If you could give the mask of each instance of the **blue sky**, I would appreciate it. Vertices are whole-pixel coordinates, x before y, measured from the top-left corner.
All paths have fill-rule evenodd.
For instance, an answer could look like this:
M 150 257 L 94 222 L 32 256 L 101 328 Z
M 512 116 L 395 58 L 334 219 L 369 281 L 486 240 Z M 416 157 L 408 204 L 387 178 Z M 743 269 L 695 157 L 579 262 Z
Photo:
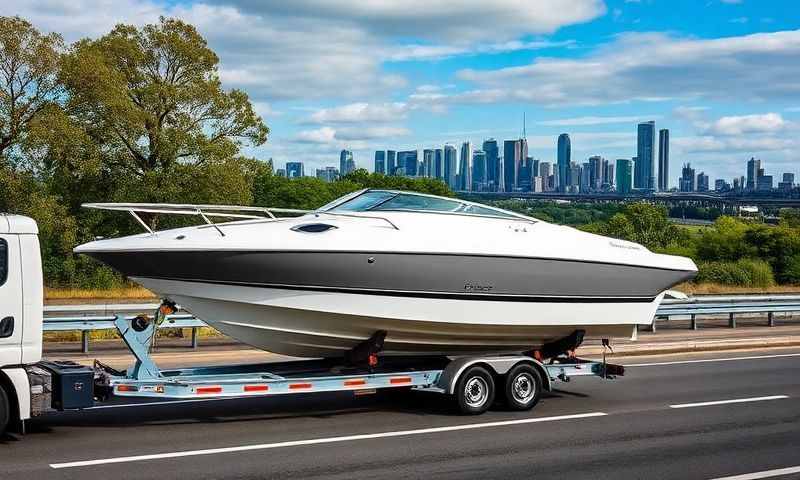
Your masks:
M 358 165 L 371 169 L 374 149 L 426 148 L 469 141 L 478 146 L 485 138 L 512 139 L 521 133 L 524 112 L 531 155 L 544 161 L 554 160 L 557 134 L 567 132 L 572 136 L 573 158 L 579 161 L 596 154 L 612 159 L 634 156 L 636 123 L 647 119 L 671 131 L 671 185 L 675 186 L 683 161 L 715 178 L 743 175 L 748 157 L 761 158 L 768 174 L 800 171 L 800 2 L 760 0 L 491 0 L 395 0 L 228 0 L 223 2 L 135 0 L 17 0 L 0 4 L 0 15 L 19 14 L 46 31 L 60 31 L 68 41 L 101 35 L 118 22 L 141 24 L 157 21 L 159 15 L 176 16 L 196 25 L 221 57 L 220 75 L 226 87 L 246 90 L 273 132 L 267 145 L 247 151 L 258 158 L 273 158 L 278 166 L 289 160 L 305 161 L 307 173 L 318 167 L 338 164 L 339 149 L 352 148 Z

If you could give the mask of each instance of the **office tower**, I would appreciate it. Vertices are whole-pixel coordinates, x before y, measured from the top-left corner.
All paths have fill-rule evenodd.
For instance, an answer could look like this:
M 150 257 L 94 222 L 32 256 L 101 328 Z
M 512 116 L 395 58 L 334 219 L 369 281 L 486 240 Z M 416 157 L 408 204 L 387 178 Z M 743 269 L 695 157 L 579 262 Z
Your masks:
M 503 158 L 499 156 L 498 163 L 498 169 L 497 173 L 498 175 L 497 179 L 498 179 L 496 187 L 496 192 L 505 192 L 505 183 L 503 180 L 505 177 L 504 167 L 505 169 Z
M 459 185 L 462 190 L 467 191 L 472 191 L 472 147 L 471 142 L 464 142 L 461 147 L 459 170 Z
M 375 154 L 374 172 L 377 173 L 386 174 L 386 151 L 376 151 Z
M 441 179 L 444 177 L 444 156 L 443 149 L 439 148 L 434 150 L 434 161 L 433 174 L 434 178 Z
M 478 191 L 486 191 L 487 179 L 487 164 L 486 153 L 481 150 L 476 150 L 473 152 L 472 171 L 472 178 L 473 190 Z
M 726 192 L 730 190 L 731 188 L 730 184 L 729 184 L 723 179 L 716 179 L 715 182 L 715 191 L 718 192 Z
M 747 174 L 746 189 L 750 191 L 756 190 L 759 174 L 759 172 L 764 172 L 761 168 L 761 161 L 752 157 L 747 163 Z
M 285 168 L 278 168 L 276 171 L 276 176 L 285 178 L 287 177 L 287 173 Z
M 580 191 L 580 183 L 582 179 L 582 170 L 581 165 L 576 162 L 572 162 L 568 171 L 568 175 L 569 181 L 567 187 L 567 191 L 570 193 L 576 193 Z
M 444 179 L 449 188 L 456 190 L 457 188 L 456 182 L 457 170 L 457 153 L 456 148 L 452 145 L 445 145 L 444 150 Z
M 709 177 L 703 171 L 697 175 L 697 192 L 707 192 L 709 189 Z
M 779 182 L 778 187 L 781 191 L 787 192 L 792 190 L 794 188 L 794 184 L 795 178 L 794 173 L 783 173 L 781 182 Z
M 504 177 L 503 178 L 504 188 L 506 192 L 512 192 L 517 188 L 518 184 L 519 170 L 522 160 L 527 152 L 524 152 L 524 147 L 522 138 L 517 140 L 508 140 L 504 141 L 503 158 Z
M 669 191 L 669 129 L 659 129 L 659 136 L 658 167 L 658 191 Z
M 590 162 L 586 162 L 582 164 L 580 172 L 580 180 L 578 188 L 581 193 L 587 193 L 593 190 L 592 181 L 592 173 L 593 168 Z
M 340 170 L 342 177 L 350 173 L 356 169 L 352 151 L 346 150 L 342 150 L 340 153 Z
M 743 184 L 740 179 L 741 178 L 734 178 L 733 181 L 733 190 L 737 192 L 739 192 L 741 189 Z
M 533 166 L 534 160 L 530 157 L 525 157 L 522 162 L 519 169 L 518 176 L 517 189 L 524 192 L 531 191 L 532 179 L 534 175 L 533 172 Z
M 655 121 L 649 121 L 638 124 L 637 131 L 637 161 L 635 165 L 634 178 L 634 188 L 644 190 L 653 190 L 655 187 L 655 179 L 654 175 L 655 163 Z
M 417 176 L 418 172 L 418 150 L 411 150 L 409 151 L 402 151 L 397 153 L 397 171 L 401 172 L 402 175 L 407 176 Z
M 600 156 L 593 156 L 588 158 L 588 191 L 600 191 L 604 179 L 603 162 L 603 158 Z
M 695 170 L 691 168 L 690 163 L 685 163 L 682 169 L 682 174 L 679 181 L 679 190 L 682 192 L 691 192 L 695 191 Z
M 327 182 L 332 182 L 338 179 L 339 175 L 339 170 L 335 167 L 329 166 L 322 169 L 316 169 L 316 177 Z
M 386 157 L 386 175 L 395 175 L 397 167 L 396 156 L 396 151 L 392 150 L 387 150 Z
M 620 194 L 626 195 L 630 193 L 632 189 L 632 180 L 633 160 L 627 159 L 618 159 L 616 162 L 616 191 Z
M 557 142 L 557 161 L 559 177 L 559 184 L 557 190 L 564 193 L 569 182 L 568 172 L 571 164 L 571 144 L 569 134 L 563 133 L 559 135 Z
M 603 183 L 601 186 L 602 190 L 607 191 L 612 190 L 614 185 L 615 180 L 614 171 L 614 164 L 604 158 L 602 167 L 603 171 Z
M 757 179 L 756 190 L 760 192 L 767 192 L 773 189 L 773 175 L 764 175 L 762 170 L 761 174 Z
M 434 167 L 434 149 L 423 149 L 423 172 L 421 176 L 428 177 L 428 178 L 433 177 Z
M 498 183 L 498 175 L 499 153 L 498 144 L 496 140 L 492 138 L 483 141 L 483 150 L 486 154 L 487 174 L 487 183 L 491 190 L 495 190 Z
M 304 166 L 302 162 L 286 162 L 286 177 L 291 179 L 300 177 L 304 176 Z

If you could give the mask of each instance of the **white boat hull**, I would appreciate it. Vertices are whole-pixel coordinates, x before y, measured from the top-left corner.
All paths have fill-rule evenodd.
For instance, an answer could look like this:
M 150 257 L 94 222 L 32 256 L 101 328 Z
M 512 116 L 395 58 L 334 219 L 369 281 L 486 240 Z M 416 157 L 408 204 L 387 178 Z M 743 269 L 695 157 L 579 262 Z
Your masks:
M 485 353 L 520 352 L 540 347 L 544 343 L 564 337 L 579 329 L 585 330 L 586 338 L 615 338 L 635 336 L 636 324 L 650 324 L 663 294 L 648 302 L 605 301 L 567 302 L 560 301 L 510 302 L 486 300 L 377 295 L 229 285 L 148 278 L 132 278 L 149 289 L 174 301 L 221 332 L 257 348 L 279 354 L 301 357 L 339 357 L 380 329 L 388 332 L 382 354 L 393 355 L 413 354 L 452 355 Z

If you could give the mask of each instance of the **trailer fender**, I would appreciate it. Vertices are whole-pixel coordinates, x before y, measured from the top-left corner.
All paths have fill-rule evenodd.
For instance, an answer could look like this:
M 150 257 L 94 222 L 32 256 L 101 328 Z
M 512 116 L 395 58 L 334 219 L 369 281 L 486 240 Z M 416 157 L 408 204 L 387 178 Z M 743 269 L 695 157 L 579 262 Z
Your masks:
M 17 410 L 15 418 L 22 420 L 26 420 L 31 417 L 30 400 L 30 388 L 27 373 L 23 368 L 8 368 L 0 370 L 0 383 L 7 383 L 13 389 L 7 392 L 12 405 L 16 406 Z
M 445 368 L 439 378 L 436 386 L 441 389 L 447 394 L 453 394 L 455 390 L 455 386 L 461 374 L 469 367 L 479 364 L 485 366 L 495 375 L 504 375 L 515 366 L 521 363 L 526 363 L 532 365 L 539 373 L 542 379 L 544 391 L 552 391 L 551 379 L 546 369 L 539 361 L 527 356 L 498 356 L 496 357 L 463 357 L 457 358 L 450 362 Z

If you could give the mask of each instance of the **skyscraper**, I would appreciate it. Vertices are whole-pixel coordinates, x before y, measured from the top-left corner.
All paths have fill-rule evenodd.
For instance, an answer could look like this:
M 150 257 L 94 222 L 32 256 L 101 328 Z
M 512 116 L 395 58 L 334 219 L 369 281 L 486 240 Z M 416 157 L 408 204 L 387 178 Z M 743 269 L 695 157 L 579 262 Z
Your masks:
M 392 150 L 387 150 L 386 157 L 386 175 L 395 175 L 397 167 L 396 156 L 396 151 Z
M 588 159 L 589 168 L 588 169 L 588 191 L 600 191 L 604 179 L 603 160 L 602 156 L 593 156 Z
M 762 170 L 761 167 L 761 161 L 752 157 L 747 163 L 747 174 L 746 189 L 750 191 L 755 191 L 757 187 L 758 180 L 759 174 Z
M 516 140 L 508 140 L 504 141 L 504 148 L 503 163 L 504 175 L 503 179 L 504 187 L 504 191 L 508 192 L 512 192 L 517 188 L 518 184 L 519 171 L 521 162 L 527 155 L 523 143 L 523 138 Z
M 635 166 L 634 179 L 634 188 L 644 190 L 653 190 L 655 187 L 655 178 L 654 174 L 655 166 L 655 121 L 649 121 L 638 124 L 637 139 L 637 161 Z
M 444 150 L 444 178 L 445 182 L 451 189 L 456 190 L 457 188 L 456 180 L 457 172 L 457 153 L 456 148 L 452 145 L 445 145 Z
M 669 191 L 669 129 L 661 129 L 659 132 L 659 141 L 658 162 L 659 166 L 658 177 L 658 191 Z
M 338 179 L 339 175 L 339 170 L 335 167 L 329 166 L 322 169 L 316 169 L 316 177 L 327 182 L 332 182 Z
M 709 189 L 709 177 L 704 172 L 700 172 L 697 176 L 697 181 L 696 186 L 698 192 L 707 192 Z
M 422 168 L 423 172 L 422 176 L 429 178 L 433 176 L 434 164 L 434 149 L 423 149 L 423 161 Z
M 286 177 L 290 179 L 297 178 L 304 176 L 304 164 L 301 162 L 286 162 Z
M 340 172 L 342 176 L 346 175 L 350 173 L 355 170 L 355 164 L 353 159 L 353 155 L 352 151 L 346 150 L 342 150 L 340 153 Z
M 433 176 L 438 179 L 442 179 L 444 175 L 444 156 L 443 149 L 437 148 L 434 152 L 434 159 Z
M 497 140 L 490 138 L 483 142 L 483 150 L 486 154 L 486 164 L 487 166 L 486 181 L 490 188 L 496 190 L 498 182 L 499 152 Z
M 374 172 L 379 173 L 386 174 L 386 151 L 375 151 L 375 157 Z
M 471 142 L 464 142 L 461 147 L 459 169 L 459 186 L 462 190 L 471 191 L 472 187 L 472 147 Z
M 680 192 L 691 192 L 695 191 L 695 183 L 696 179 L 695 174 L 695 170 L 691 167 L 690 163 L 685 163 L 682 169 L 682 174 L 680 178 L 679 187 Z
M 568 173 L 571 165 L 571 144 L 569 134 L 563 133 L 559 135 L 557 143 L 557 160 L 559 183 L 557 189 L 560 192 L 566 192 L 566 188 L 569 183 Z
M 473 152 L 473 158 L 472 181 L 473 185 L 472 189 L 476 191 L 485 191 L 487 182 L 486 174 L 487 170 L 486 157 L 486 153 L 480 149 Z
M 628 159 L 618 159 L 616 162 L 616 191 L 620 194 L 626 195 L 630 193 L 632 189 L 632 179 L 633 161 Z
M 418 172 L 418 150 L 411 150 L 409 151 L 402 151 L 397 153 L 398 170 L 401 171 L 404 176 L 417 176 Z

